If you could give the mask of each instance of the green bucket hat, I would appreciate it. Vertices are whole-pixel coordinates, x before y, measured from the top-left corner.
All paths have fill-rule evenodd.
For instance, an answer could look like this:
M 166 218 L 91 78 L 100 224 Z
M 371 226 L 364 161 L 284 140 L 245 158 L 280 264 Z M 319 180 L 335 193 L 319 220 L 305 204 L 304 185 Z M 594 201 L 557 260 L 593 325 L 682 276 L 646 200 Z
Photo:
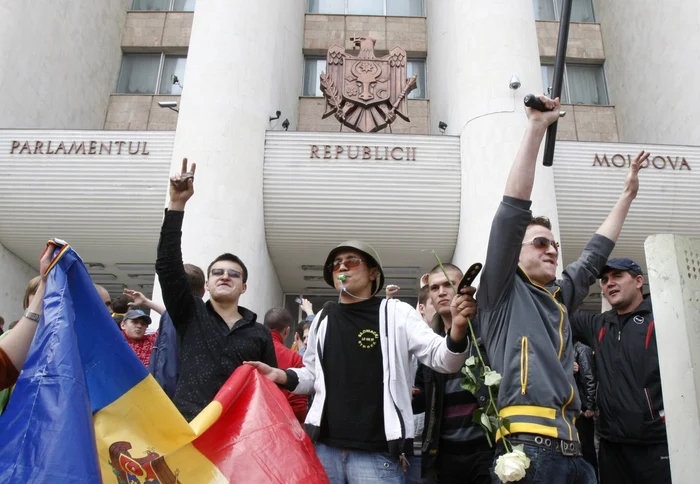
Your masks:
M 376 251 L 368 243 L 358 240 L 349 240 L 335 247 L 329 254 L 324 265 L 323 270 L 324 279 L 327 284 L 335 288 L 332 270 L 330 266 L 338 253 L 347 250 L 359 252 L 366 258 L 369 266 L 378 268 L 379 278 L 373 282 L 372 296 L 375 296 L 384 286 L 384 274 L 380 259 Z

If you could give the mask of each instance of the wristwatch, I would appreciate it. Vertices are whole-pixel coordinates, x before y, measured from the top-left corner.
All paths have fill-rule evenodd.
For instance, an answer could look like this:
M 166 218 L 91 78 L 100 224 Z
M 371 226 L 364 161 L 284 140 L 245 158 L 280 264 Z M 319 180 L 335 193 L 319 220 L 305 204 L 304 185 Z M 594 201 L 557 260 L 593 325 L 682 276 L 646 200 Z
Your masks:
M 40 321 L 41 315 L 28 310 L 25 310 L 24 314 L 23 316 L 38 323 Z

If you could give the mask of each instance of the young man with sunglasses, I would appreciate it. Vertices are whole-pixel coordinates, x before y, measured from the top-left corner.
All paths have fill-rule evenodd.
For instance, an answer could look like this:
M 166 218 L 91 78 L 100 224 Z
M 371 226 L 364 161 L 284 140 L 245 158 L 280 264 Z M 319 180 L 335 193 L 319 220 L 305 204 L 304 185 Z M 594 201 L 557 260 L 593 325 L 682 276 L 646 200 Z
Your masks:
M 187 172 L 187 160 L 183 159 L 182 173 L 170 178 L 170 199 L 162 227 L 158 246 L 156 267 L 165 306 L 180 339 L 180 374 L 173 402 L 189 422 L 211 401 L 236 368 L 248 360 L 259 360 L 276 367 L 277 363 L 271 332 L 261 324 L 256 324 L 256 314 L 239 305 L 239 298 L 246 290 L 247 268 L 237 256 L 227 253 L 218 256 L 208 267 L 206 285 L 210 298 L 207 302 L 193 294 L 183 262 L 181 248 L 182 227 L 185 205 L 194 193 L 193 183 L 196 164 Z
M 558 246 L 554 239 L 548 220 L 540 217 L 533 219 L 530 209 L 530 199 L 540 145 L 548 126 L 559 119 L 559 101 L 540 96 L 549 111 L 541 112 L 527 108 L 528 122 L 524 137 L 507 180 L 504 197 L 493 221 L 478 298 L 481 333 L 493 368 L 502 375 L 497 402 L 501 417 L 509 420 L 508 430 L 502 428 L 510 444 L 522 444 L 531 463 L 521 483 L 576 484 L 595 484 L 596 478 L 593 469 L 583 458 L 574 420 L 580 415 L 580 401 L 576 391 L 573 368 L 574 354 L 568 314 L 580 305 L 612 251 L 632 202 L 637 194 L 640 163 L 645 159 L 643 152 L 631 163 L 621 196 L 607 218 L 586 245 L 580 257 L 564 270 L 562 279 L 557 280 Z M 506 452 L 501 442 L 496 457 Z
M 476 310 L 471 287 L 451 300 L 452 326 L 445 337 L 438 336 L 428 327 L 414 308 L 396 299 L 381 299 L 376 296 L 384 285 L 384 276 L 379 257 L 372 247 L 362 241 L 347 241 L 331 251 L 324 266 L 324 280 L 339 293 L 339 302 L 318 314 L 312 324 L 304 360 L 304 368 L 283 371 L 258 362 L 251 362 L 263 375 L 294 393 L 305 394 L 315 391 L 315 396 L 305 422 L 306 429 L 315 444 L 316 451 L 332 483 L 403 483 L 405 456 L 412 453 L 414 434 L 413 414 L 411 405 L 413 378 L 411 355 L 415 355 L 421 363 L 443 373 L 453 373 L 461 368 L 466 358 L 467 342 L 467 318 L 473 316 Z

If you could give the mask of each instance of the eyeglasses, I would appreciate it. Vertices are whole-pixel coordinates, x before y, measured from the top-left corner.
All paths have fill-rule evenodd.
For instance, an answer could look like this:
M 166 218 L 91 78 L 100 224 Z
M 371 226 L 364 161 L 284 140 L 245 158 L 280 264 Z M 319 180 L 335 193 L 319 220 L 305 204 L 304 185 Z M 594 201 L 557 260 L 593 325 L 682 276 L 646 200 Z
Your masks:
M 238 279 L 242 277 L 239 271 L 232 269 L 215 268 L 211 269 L 211 276 L 221 277 L 226 273 L 230 279 Z
M 358 267 L 365 261 L 356 257 L 352 257 L 344 260 L 337 260 L 330 264 L 330 268 L 332 272 L 336 272 L 340 270 L 340 266 L 343 265 L 348 269 L 353 269 Z
M 553 240 L 551 240 L 546 237 L 536 237 L 531 240 L 523 243 L 522 245 L 529 244 L 533 245 L 536 248 L 541 250 L 546 248 L 551 245 L 558 254 L 559 247 L 559 243 Z

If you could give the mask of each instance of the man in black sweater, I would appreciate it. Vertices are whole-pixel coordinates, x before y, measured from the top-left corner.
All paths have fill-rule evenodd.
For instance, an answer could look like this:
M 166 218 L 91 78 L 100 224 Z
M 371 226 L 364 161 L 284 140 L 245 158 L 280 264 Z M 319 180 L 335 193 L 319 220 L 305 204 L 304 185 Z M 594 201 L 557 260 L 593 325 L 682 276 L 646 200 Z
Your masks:
M 245 361 L 263 361 L 274 368 L 277 364 L 271 332 L 261 324 L 256 324 L 256 314 L 238 304 L 240 296 L 246 291 L 247 268 L 237 256 L 227 253 L 218 256 L 208 267 L 206 287 L 211 298 L 206 302 L 192 293 L 183 262 L 181 250 L 182 225 L 185 205 L 194 193 L 193 183 L 196 164 L 187 172 L 187 160 L 183 159 L 182 172 L 170 178 L 170 201 L 166 211 L 158 246 L 156 267 L 165 306 L 172 320 L 180 340 L 180 375 L 173 402 L 189 422 L 211 402 L 233 371 Z

